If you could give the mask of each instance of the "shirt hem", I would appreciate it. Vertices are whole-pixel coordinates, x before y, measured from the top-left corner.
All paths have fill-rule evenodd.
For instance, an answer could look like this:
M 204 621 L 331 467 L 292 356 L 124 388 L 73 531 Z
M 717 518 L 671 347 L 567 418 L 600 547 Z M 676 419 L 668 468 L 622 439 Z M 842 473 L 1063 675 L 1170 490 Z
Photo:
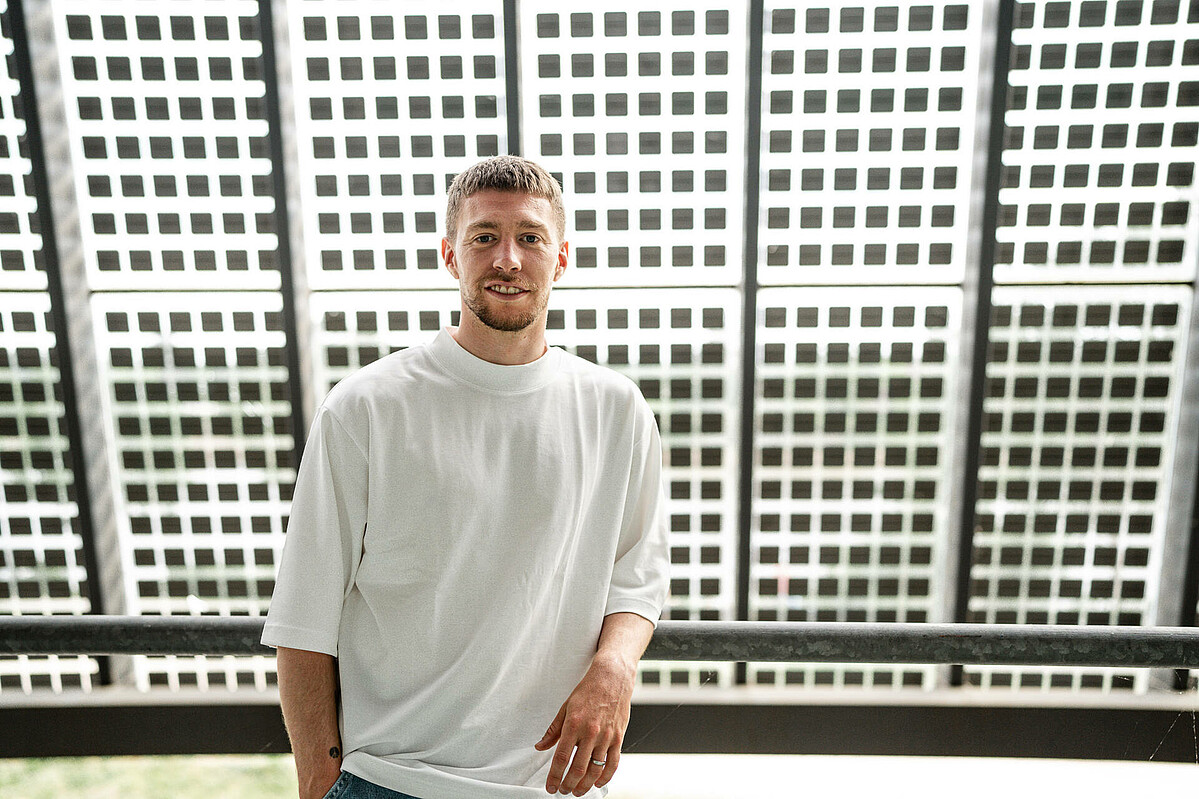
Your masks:
M 357 750 L 346 755 L 341 768 L 361 778 L 389 789 L 423 799 L 507 799 L 539 799 L 548 795 L 543 786 L 507 784 L 472 779 L 439 770 L 416 760 L 412 766 L 403 765 Z M 606 787 L 592 789 L 581 799 L 602 799 L 608 792 Z
M 337 647 L 336 642 L 330 644 L 324 635 L 307 629 L 283 625 L 274 624 L 267 622 L 260 640 L 262 644 L 274 648 L 282 647 L 317 652 L 337 657 Z
M 646 619 L 656 628 L 662 611 L 661 607 L 652 602 L 633 598 L 624 598 L 610 601 L 607 605 L 604 612 L 605 617 L 617 613 L 632 613 Z

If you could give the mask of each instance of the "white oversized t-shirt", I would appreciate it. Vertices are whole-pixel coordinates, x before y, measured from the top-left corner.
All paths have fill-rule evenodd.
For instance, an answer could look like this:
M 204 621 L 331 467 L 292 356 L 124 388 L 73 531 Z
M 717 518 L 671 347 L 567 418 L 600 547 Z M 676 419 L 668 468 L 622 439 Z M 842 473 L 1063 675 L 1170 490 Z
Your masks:
M 668 591 L 665 509 L 661 481 L 661 444 L 652 413 L 632 381 L 553 347 L 529 365 L 503 366 L 477 359 L 443 330 L 430 344 L 387 355 L 337 384 L 317 413 L 300 467 L 278 579 L 262 639 L 267 644 L 323 652 L 339 658 L 343 768 L 372 782 L 425 799 L 542 798 L 552 752 L 533 748 L 588 667 L 606 614 L 629 611 L 656 622 Z

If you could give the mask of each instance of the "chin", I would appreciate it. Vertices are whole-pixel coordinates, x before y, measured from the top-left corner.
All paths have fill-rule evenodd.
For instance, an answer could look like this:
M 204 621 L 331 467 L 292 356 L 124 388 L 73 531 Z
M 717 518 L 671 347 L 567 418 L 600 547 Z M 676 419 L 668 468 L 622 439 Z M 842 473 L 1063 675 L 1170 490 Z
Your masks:
M 544 305 L 539 309 L 532 311 L 509 308 L 502 306 L 498 307 L 485 303 L 476 304 L 468 304 L 469 309 L 484 326 L 497 331 L 517 333 L 527 329 L 535 324 L 541 316 L 544 309 Z
M 496 313 L 489 309 L 471 309 L 479 321 L 488 328 L 502 332 L 520 332 L 535 324 L 538 315 Z
M 520 333 L 532 326 L 535 320 L 526 320 L 522 319 L 512 320 L 492 320 L 481 320 L 487 326 L 492 329 L 502 332 Z

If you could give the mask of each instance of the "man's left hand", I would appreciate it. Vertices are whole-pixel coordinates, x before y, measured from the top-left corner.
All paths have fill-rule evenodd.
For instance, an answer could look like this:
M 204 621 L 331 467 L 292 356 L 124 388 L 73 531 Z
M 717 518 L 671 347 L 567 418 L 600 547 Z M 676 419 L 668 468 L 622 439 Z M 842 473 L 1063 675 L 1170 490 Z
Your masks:
M 560 709 L 541 741 L 534 746 L 542 752 L 557 744 L 546 785 L 547 792 L 582 796 L 594 786 L 603 787 L 611 780 L 618 766 L 622 741 L 629 722 L 631 698 L 635 679 L 635 665 L 616 657 L 597 655 L 588 671 Z

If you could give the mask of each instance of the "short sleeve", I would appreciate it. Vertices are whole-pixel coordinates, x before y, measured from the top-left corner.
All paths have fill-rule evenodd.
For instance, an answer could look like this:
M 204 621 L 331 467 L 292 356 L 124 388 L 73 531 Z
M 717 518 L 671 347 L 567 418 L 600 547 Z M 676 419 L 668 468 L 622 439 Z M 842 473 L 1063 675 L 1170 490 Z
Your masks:
M 361 557 L 367 506 L 368 480 L 365 454 L 330 410 L 322 405 L 313 424 L 298 473 L 281 562 L 261 642 L 272 647 L 282 646 L 337 655 L 342 605 Z
M 659 434 L 648 406 L 643 406 L 641 429 L 630 466 L 630 474 L 616 558 L 605 609 L 605 615 L 621 612 L 631 612 L 644 617 L 656 625 L 667 597 L 669 586 L 669 564 L 667 516 L 662 479 L 662 446 Z

